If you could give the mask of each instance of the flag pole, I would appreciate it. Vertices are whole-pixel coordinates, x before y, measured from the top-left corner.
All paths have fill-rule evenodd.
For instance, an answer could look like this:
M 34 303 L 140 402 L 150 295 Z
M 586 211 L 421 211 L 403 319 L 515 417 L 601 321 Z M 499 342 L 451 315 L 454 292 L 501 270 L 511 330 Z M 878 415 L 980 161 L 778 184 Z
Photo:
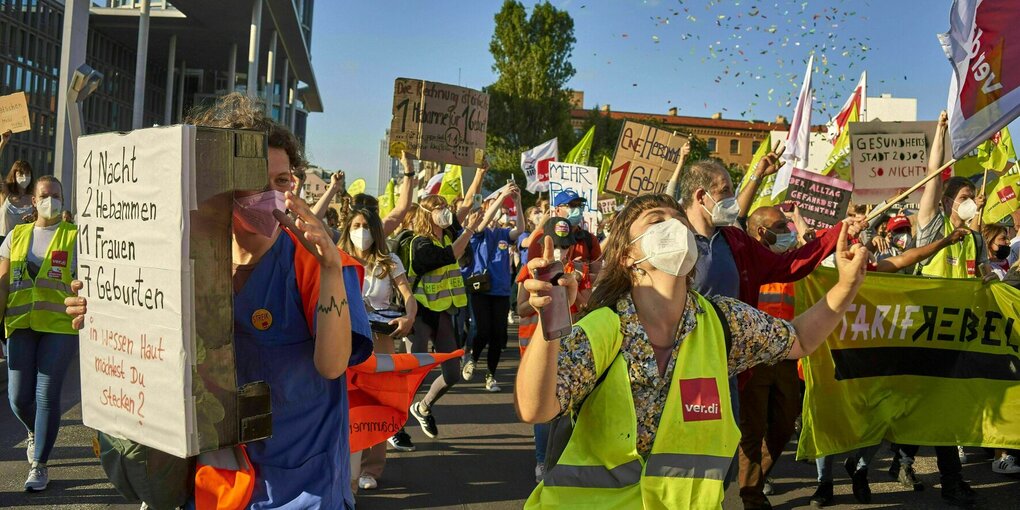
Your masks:
M 981 188 L 978 194 L 983 196 L 985 191 L 989 169 L 986 167 L 984 169 Z
M 954 158 L 944 164 L 936 171 L 931 173 L 905 191 L 894 197 L 884 202 L 870 212 L 866 219 L 869 222 L 878 217 L 897 203 L 904 199 L 917 190 L 936 177 L 941 176 L 942 172 L 958 161 Z

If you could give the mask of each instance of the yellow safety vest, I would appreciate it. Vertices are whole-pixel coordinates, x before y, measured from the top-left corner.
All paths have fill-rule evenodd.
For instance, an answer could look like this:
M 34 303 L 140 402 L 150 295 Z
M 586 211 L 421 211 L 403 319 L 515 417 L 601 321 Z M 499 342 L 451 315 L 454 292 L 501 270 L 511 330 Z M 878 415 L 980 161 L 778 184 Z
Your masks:
M 976 277 L 977 249 L 974 234 L 966 236 L 961 242 L 943 249 L 933 255 L 929 263 L 922 266 L 921 274 L 927 276 L 949 278 L 963 278 Z M 955 230 L 948 217 L 944 217 L 944 236 L 948 237 Z
M 71 334 L 78 333 L 71 325 L 71 317 L 65 313 L 64 298 L 71 296 L 70 287 L 75 260 L 77 226 L 61 221 L 48 248 L 46 256 L 34 280 L 30 277 L 27 260 L 34 224 L 21 224 L 12 229 L 9 290 L 5 316 L 5 330 L 8 337 L 16 329 L 30 329 L 37 332 Z
M 462 275 L 458 264 L 454 262 L 420 276 L 420 279 L 413 289 L 414 295 L 418 302 L 429 309 L 438 312 L 445 311 L 451 307 L 462 308 L 467 305 L 467 296 Z M 412 249 L 410 250 L 408 271 L 413 280 L 417 275 L 412 268 L 414 251 L 413 247 L 418 235 L 412 240 Z M 453 244 L 445 234 L 442 243 L 429 239 L 434 244 L 443 248 Z
M 619 353 L 622 342 L 619 317 L 612 308 L 604 307 L 594 311 L 578 322 L 590 341 L 598 373 L 609 370 L 603 382 L 585 399 L 577 416 L 572 434 L 557 464 L 549 471 L 527 501 L 525 508 L 642 508 L 685 509 L 720 508 L 724 495 L 723 482 L 739 442 L 740 433 L 732 413 L 729 392 L 727 355 L 723 328 L 713 306 L 699 294 L 697 298 L 702 311 L 697 325 L 680 346 L 666 401 L 652 449 L 646 460 L 636 451 L 637 421 L 627 363 Z

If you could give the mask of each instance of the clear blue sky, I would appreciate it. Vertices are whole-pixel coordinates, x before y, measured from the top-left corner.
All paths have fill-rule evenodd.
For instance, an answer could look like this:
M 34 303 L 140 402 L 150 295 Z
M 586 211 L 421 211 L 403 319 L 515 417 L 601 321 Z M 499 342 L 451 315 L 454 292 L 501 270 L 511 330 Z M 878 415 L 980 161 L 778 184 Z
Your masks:
M 951 69 L 935 37 L 948 29 L 950 0 L 815 0 L 811 1 L 693 0 L 554 0 L 554 6 L 568 11 L 574 19 L 576 43 L 571 61 L 578 72 L 568 86 L 585 92 L 586 107 L 610 103 L 615 111 L 664 112 L 676 105 L 682 115 L 707 116 L 720 111 L 725 118 L 772 119 L 777 115 L 791 116 L 793 107 L 785 102 L 797 95 L 809 52 L 815 51 L 816 124 L 826 122 L 842 104 L 864 68 L 868 71 L 869 97 L 885 93 L 918 99 L 918 119 L 934 119 L 945 106 Z M 344 169 L 350 177 L 365 177 L 372 192 L 379 160 L 379 143 L 390 121 L 394 77 L 405 76 L 480 88 L 495 81 L 488 47 L 501 0 L 359 1 L 317 1 L 311 54 L 326 112 L 309 117 L 307 149 L 312 162 L 329 170 Z

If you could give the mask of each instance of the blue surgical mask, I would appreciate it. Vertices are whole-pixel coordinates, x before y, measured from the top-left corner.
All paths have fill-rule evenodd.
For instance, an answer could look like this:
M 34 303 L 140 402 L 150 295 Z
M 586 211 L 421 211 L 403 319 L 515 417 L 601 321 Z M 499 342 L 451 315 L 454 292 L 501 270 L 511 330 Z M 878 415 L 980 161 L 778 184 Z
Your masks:
M 568 221 L 573 228 L 579 225 L 583 219 L 583 211 L 581 207 L 575 207 L 571 208 L 567 216 Z

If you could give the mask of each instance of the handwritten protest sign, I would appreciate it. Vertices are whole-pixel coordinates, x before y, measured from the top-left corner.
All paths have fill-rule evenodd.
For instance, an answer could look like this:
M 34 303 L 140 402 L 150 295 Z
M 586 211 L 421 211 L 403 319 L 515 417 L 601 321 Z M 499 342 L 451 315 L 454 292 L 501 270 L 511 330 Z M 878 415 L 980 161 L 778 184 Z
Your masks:
M 395 82 L 390 138 L 389 155 L 400 158 L 400 152 L 406 150 L 417 159 L 457 165 L 478 166 L 483 161 L 486 138 L 489 96 L 472 89 L 457 86 L 406 78 L 397 78 Z
M 581 165 L 557 162 L 548 162 L 549 173 L 550 195 L 554 197 L 563 190 L 572 190 L 580 197 L 585 199 L 584 217 L 590 231 L 594 231 L 597 221 L 598 204 L 597 199 L 598 168 Z
M 877 204 L 900 193 L 919 181 L 926 175 L 929 156 L 929 150 L 934 140 L 936 122 L 888 122 L 874 121 L 862 123 L 850 123 L 851 161 L 854 188 L 854 202 L 860 204 Z M 908 203 L 920 200 L 920 190 L 908 198 Z M 945 158 L 949 157 L 948 143 L 944 153 Z
M 630 121 L 626 121 L 621 130 L 610 171 L 605 187 L 605 191 L 620 195 L 633 196 L 664 192 L 669 179 L 676 167 L 682 146 L 687 142 L 688 138 L 679 134 Z
M 0 96 L 0 133 L 11 131 L 15 133 L 27 131 L 31 129 L 26 97 L 25 92 L 18 92 L 5 96 Z
M 89 427 L 181 457 L 197 454 L 191 387 L 191 309 L 193 298 L 188 256 L 189 202 L 193 201 L 191 169 L 195 130 L 190 125 L 138 130 L 127 134 L 109 133 L 82 137 L 78 140 L 76 183 L 78 223 L 78 278 L 85 284 L 80 294 L 88 298 L 89 314 L 80 335 L 83 423 Z
M 606 214 L 610 214 L 616 211 L 616 199 L 609 198 L 611 199 L 603 199 L 598 201 L 598 208 L 601 213 Z
M 834 177 L 825 176 L 813 172 L 793 169 L 787 194 L 787 198 L 797 204 L 801 216 L 809 227 L 816 230 L 832 227 L 845 217 L 849 206 L 854 185 Z

